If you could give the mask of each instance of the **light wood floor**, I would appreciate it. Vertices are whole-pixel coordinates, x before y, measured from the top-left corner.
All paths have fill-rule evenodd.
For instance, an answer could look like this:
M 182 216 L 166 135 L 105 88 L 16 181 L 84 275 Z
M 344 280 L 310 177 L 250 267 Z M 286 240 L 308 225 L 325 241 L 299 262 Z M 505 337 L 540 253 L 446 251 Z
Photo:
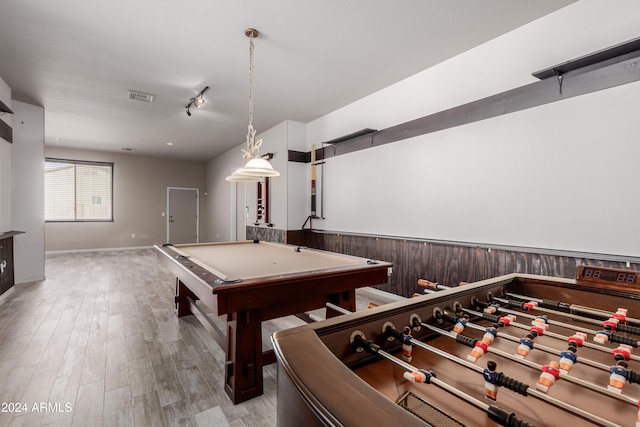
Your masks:
M 173 298 L 175 277 L 158 263 L 153 249 L 131 251 L 91 252 L 50 255 L 46 257 L 46 281 L 18 285 L 11 294 L 0 303 L 0 425 L 5 426 L 189 426 L 276 426 L 276 364 L 264 368 L 264 395 L 234 406 L 224 391 L 224 353 L 192 315 L 178 319 L 174 313 Z M 303 324 L 299 319 L 291 316 L 264 324 L 264 345 L 268 345 L 270 332 Z M 364 308 L 376 295 L 368 295 L 358 290 L 358 309 Z

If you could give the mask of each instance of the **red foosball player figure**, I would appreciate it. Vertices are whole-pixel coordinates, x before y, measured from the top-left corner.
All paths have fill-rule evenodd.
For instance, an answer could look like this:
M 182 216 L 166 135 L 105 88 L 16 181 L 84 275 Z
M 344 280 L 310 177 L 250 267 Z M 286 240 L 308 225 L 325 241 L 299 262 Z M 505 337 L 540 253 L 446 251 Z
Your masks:
M 496 372 L 497 365 L 495 361 L 487 361 L 487 368 L 485 368 L 483 372 L 483 376 L 485 380 L 485 390 L 487 398 L 495 401 L 497 398 L 497 390 L 498 392 L 497 380 L 499 373 Z
M 605 320 L 602 324 L 603 327 L 608 330 L 616 330 L 617 326 L 620 322 L 621 321 L 617 318 L 611 317 L 609 319 Z
M 547 331 L 549 327 L 548 322 L 548 317 L 544 315 L 541 315 L 532 320 L 531 324 L 534 326 L 538 327 L 545 331 Z
M 631 346 L 624 344 L 620 344 L 618 347 L 612 350 L 612 354 L 615 360 L 623 360 L 627 361 L 630 359 L 633 348 Z
M 522 307 L 524 309 L 528 311 L 530 311 L 534 309 L 538 306 L 538 302 L 533 301 L 529 301 L 529 302 L 523 304 Z
M 544 365 L 542 368 L 542 372 L 536 385 L 537 389 L 545 393 L 547 393 L 549 389 L 560 376 L 559 363 L 555 361 L 551 361 L 548 365 Z
M 498 326 L 502 327 L 507 326 L 509 326 L 512 321 L 513 323 L 516 319 L 516 316 L 514 315 L 505 315 L 507 316 L 500 317 L 498 320 Z
M 610 317 L 618 319 L 621 323 L 622 323 L 626 322 L 626 318 L 628 311 L 626 308 L 618 308 L 616 313 L 615 313 Z
M 582 347 L 585 340 L 586 342 L 587 338 L 587 337 L 586 333 L 580 332 L 576 332 L 573 336 L 569 336 L 567 340 L 569 344 L 574 343 L 578 347 Z
M 608 387 L 608 391 L 609 390 L 616 393 L 621 393 L 624 386 L 627 380 L 629 373 L 628 368 L 628 364 L 623 360 L 618 360 L 616 365 L 615 365 L 610 368 L 610 379 Z
M 476 342 L 471 352 L 467 357 L 467 361 L 468 360 L 474 363 L 488 351 L 488 345 L 484 343 L 481 341 L 476 341 Z
M 458 334 L 462 333 L 469 319 L 469 317 L 466 313 L 463 317 L 457 319 L 457 323 L 454 326 L 453 331 Z

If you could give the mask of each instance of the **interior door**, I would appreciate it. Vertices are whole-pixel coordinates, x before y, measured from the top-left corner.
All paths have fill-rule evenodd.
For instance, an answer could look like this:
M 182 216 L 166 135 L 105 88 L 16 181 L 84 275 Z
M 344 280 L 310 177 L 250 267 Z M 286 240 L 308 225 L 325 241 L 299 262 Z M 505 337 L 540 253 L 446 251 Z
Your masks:
M 199 190 L 194 188 L 187 188 L 167 187 L 167 242 L 176 244 L 181 243 L 193 243 L 199 241 L 199 220 L 198 216 L 199 206 Z

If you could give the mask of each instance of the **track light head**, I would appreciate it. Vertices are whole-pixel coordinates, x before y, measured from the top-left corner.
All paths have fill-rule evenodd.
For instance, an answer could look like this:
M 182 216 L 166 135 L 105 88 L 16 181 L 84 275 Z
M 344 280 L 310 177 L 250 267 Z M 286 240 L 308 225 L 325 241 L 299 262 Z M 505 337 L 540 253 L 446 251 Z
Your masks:
M 187 116 L 191 117 L 190 107 L 194 106 L 198 108 L 205 103 L 205 99 L 203 95 L 209 88 L 207 85 L 205 88 L 198 93 L 195 97 L 191 98 L 190 98 L 189 102 L 186 106 L 186 112 Z

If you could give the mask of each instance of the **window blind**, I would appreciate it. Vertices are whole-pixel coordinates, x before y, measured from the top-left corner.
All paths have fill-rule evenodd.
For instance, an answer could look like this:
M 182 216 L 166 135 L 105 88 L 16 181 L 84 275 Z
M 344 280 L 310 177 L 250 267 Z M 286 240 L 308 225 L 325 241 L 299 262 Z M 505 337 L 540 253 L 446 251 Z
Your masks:
M 113 221 L 112 198 L 113 176 L 113 163 L 92 162 L 47 158 L 44 166 L 45 184 L 45 221 Z

